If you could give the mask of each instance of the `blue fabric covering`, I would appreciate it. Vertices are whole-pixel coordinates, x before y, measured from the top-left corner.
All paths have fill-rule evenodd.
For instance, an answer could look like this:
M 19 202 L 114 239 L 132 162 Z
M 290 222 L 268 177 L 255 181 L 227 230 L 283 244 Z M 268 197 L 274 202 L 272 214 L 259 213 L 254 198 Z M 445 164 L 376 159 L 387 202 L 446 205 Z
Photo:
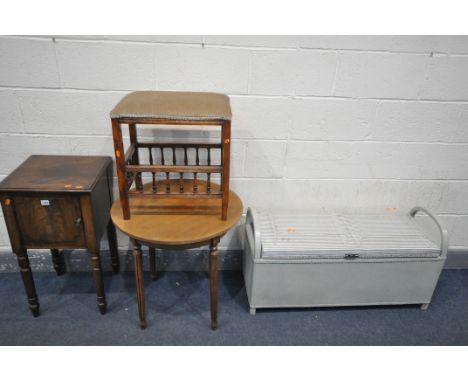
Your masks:
M 148 329 L 139 330 L 133 274 L 114 275 L 105 273 L 105 286 L 108 302 L 108 313 L 103 316 L 98 313 L 91 273 L 73 273 L 59 277 L 51 273 L 38 273 L 34 275 L 41 305 L 41 317 L 33 318 L 29 311 L 20 276 L 16 273 L 0 274 L 0 345 L 468 345 L 468 270 L 445 270 L 442 274 L 431 305 L 427 311 L 421 311 L 418 306 L 257 310 L 257 316 L 250 316 L 241 272 L 221 272 L 219 278 L 219 329 L 214 332 L 210 330 L 209 289 L 208 275 L 203 272 L 161 272 L 157 281 L 151 282 L 147 273 L 145 278 Z

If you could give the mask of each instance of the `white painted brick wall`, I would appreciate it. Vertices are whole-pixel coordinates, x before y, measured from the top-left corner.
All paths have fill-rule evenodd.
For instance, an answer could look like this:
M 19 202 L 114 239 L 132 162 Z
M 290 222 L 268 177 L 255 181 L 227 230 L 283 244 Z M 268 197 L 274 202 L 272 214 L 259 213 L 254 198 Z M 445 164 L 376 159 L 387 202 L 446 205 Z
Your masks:
M 336 80 L 336 73 L 338 61 L 338 54 L 334 52 L 312 51 L 299 51 L 296 56 L 297 63 L 294 69 L 297 71 L 296 80 L 296 85 L 295 94 L 300 95 L 309 96 L 313 95 L 320 96 L 331 96 L 333 93 L 334 84 Z
M 244 167 L 244 176 L 251 178 L 280 178 L 284 176 L 284 166 L 286 155 L 287 141 L 256 141 L 252 140 L 247 143 Z
M 417 204 L 423 205 L 440 214 L 456 215 L 468 209 L 468 199 L 462 196 L 468 192 L 468 185 L 464 182 L 389 180 L 318 179 L 314 180 L 302 179 L 298 180 L 286 179 L 263 179 L 243 178 L 233 180 L 233 185 L 240 195 L 245 204 L 255 206 L 262 209 L 269 208 L 273 205 L 279 209 L 301 210 L 305 207 L 314 211 L 373 212 L 396 208 L 402 211 L 408 211 Z
M 158 89 L 165 90 L 211 91 L 238 94 L 246 94 L 248 87 L 248 79 L 250 51 L 219 48 L 188 47 L 180 45 L 172 46 L 157 46 L 156 51 L 156 72 Z
M 288 139 L 292 118 L 290 109 L 291 101 L 288 97 L 279 98 L 235 96 L 231 98 L 231 105 L 233 116 L 232 125 L 236 127 L 232 130 L 232 138 L 255 139 L 268 139 L 272 138 L 279 139 Z
M 468 53 L 468 46 L 466 43 L 466 36 L 303 36 L 298 39 L 298 46 L 303 48 L 320 49 L 325 49 L 367 51 L 396 52 L 425 53 L 449 53 L 453 54 L 464 53 Z
M 463 142 L 468 142 L 468 129 L 466 129 L 466 123 L 468 116 L 468 104 L 445 103 L 435 102 L 424 102 L 380 101 L 378 105 L 375 117 L 371 124 L 371 138 L 375 140 L 387 141 L 414 142 L 448 142 L 452 143 Z
M 377 51 L 386 51 L 390 49 L 392 40 L 392 36 L 303 36 L 299 38 L 299 46 L 303 48 L 321 49 L 352 50 Z
M 0 37 L 0 180 L 31 154 L 76 154 L 113 155 L 109 111 L 125 93 L 137 89 L 211 91 L 224 92 L 230 96 L 233 112 L 232 187 L 243 199 L 245 206 L 322 211 L 370 212 L 396 208 L 405 212 L 418 203 L 436 212 L 448 226 L 453 246 L 468 247 L 468 68 L 468 36 L 117 36 L 76 36 Z M 184 139 L 197 136 L 210 139 L 216 136 L 210 129 L 166 131 L 161 134 L 164 139 Z M 0 249 L 9 247 L 3 219 L 0 215 Z M 239 246 L 234 233 L 222 240 L 223 247 L 235 248 Z M 121 247 L 128 247 L 127 239 L 120 234 L 119 239 Z M 144 131 L 144 137 L 152 137 L 151 131 Z
M 9 132 L 13 133 L 18 132 L 24 132 L 24 130 L 21 119 L 21 113 L 19 105 L 14 91 L 6 90 L 0 90 L 0 132 L 5 133 Z
M 20 108 L 23 119 L 23 125 L 26 133 L 68 135 L 109 135 L 109 113 L 102 113 L 103 110 L 111 110 L 126 92 L 83 92 L 54 90 L 50 91 L 36 90 L 19 90 L 15 92 Z M 57 111 L 59 107 L 60 112 Z
M 459 100 L 466 100 L 468 97 L 468 56 L 445 56 L 435 56 L 428 59 L 429 63 L 425 86 L 421 89 L 420 97 L 430 99 Z
M 247 35 L 239 36 L 220 36 L 212 35 L 210 36 L 205 36 L 203 41 L 207 44 L 226 46 L 241 46 L 248 47 L 271 48 L 297 48 L 299 40 L 296 36 L 285 35 L 283 36 L 265 36 L 259 35 L 251 36 Z
M 52 39 L 17 38 L 11 37 L 1 37 L 0 48 L 0 84 L 3 86 L 48 87 L 58 88 L 60 85 L 55 49 Z
M 253 51 L 251 58 L 251 73 L 249 94 L 272 95 L 290 95 L 294 94 L 296 83 L 297 71 L 296 67 L 297 61 L 297 51 L 270 50 L 262 51 Z
M 56 49 L 62 87 L 67 88 L 92 89 L 109 90 L 107 89 L 142 90 L 156 87 L 156 76 L 155 47 L 151 45 L 113 42 L 104 43 L 98 42 L 75 42 L 56 40 Z
M 311 98 L 307 99 L 296 99 L 292 100 L 291 125 L 290 138 L 295 140 L 314 141 L 331 141 L 338 140 L 342 141 L 367 140 L 372 137 L 375 128 L 373 123 L 376 118 L 377 109 L 379 104 L 377 101 L 346 99 L 326 98 Z
M 285 172 L 290 178 L 305 178 L 320 179 L 324 178 L 341 179 L 383 179 L 442 179 L 446 180 L 455 179 L 462 179 L 467 176 L 468 152 L 466 145 L 431 144 L 421 143 L 404 144 L 398 143 L 366 142 L 299 142 L 295 141 L 289 143 Z
M 405 53 L 400 54 L 373 52 L 343 52 L 338 55 L 338 66 L 333 95 L 339 96 L 365 98 L 394 98 L 413 99 L 418 98 L 419 93 L 424 83 L 428 64 L 430 59 L 426 55 Z

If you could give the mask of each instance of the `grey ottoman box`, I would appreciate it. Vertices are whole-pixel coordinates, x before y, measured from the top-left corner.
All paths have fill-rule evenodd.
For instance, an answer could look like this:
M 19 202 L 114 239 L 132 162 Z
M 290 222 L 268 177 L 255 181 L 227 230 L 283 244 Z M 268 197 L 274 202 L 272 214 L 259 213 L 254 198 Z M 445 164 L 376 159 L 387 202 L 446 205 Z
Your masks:
M 446 258 L 448 246 L 448 234 L 433 214 L 421 207 L 414 207 L 407 215 L 394 213 L 357 215 L 319 214 L 293 214 L 258 212 L 248 209 L 242 240 L 244 249 L 243 272 L 251 314 L 255 314 L 257 308 L 301 307 L 415 304 L 420 304 L 423 309 L 428 307 Z M 432 238 L 425 232 L 414 217 L 420 211 L 429 216 L 438 228 L 441 238 Z M 440 239 L 440 245 L 434 242 Z

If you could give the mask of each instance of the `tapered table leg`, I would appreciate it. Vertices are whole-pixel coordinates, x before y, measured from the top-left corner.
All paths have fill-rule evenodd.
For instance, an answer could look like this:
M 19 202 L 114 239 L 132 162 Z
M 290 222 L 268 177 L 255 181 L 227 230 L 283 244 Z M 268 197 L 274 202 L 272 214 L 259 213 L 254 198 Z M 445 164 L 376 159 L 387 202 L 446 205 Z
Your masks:
M 120 267 L 118 249 L 115 226 L 113 224 L 111 220 L 110 220 L 107 226 L 107 234 L 110 252 L 111 258 L 111 262 L 112 268 L 114 273 L 119 273 Z
M 149 247 L 149 252 L 150 266 L 150 270 L 151 280 L 155 280 L 157 278 L 156 269 L 156 253 L 155 248 L 151 247 Z
M 105 314 L 107 310 L 107 305 L 105 297 L 103 281 L 101 262 L 99 251 L 97 251 L 94 253 L 90 252 L 90 258 L 93 271 L 93 275 L 97 296 L 97 301 L 99 310 L 101 314 Z
M 63 254 L 57 249 L 51 249 L 51 254 L 54 270 L 55 268 L 56 273 L 58 276 L 62 275 L 66 272 L 64 258 L 63 259 Z
M 16 254 L 23 282 L 28 299 L 29 306 L 32 313 L 34 317 L 38 317 L 40 313 L 39 314 L 39 309 L 40 305 L 38 299 L 30 265 L 29 260 L 26 249 L 20 249 Z
M 210 295 L 211 317 L 211 329 L 214 330 L 217 328 L 217 287 L 218 267 L 218 263 L 219 249 L 218 251 L 219 238 L 211 239 L 210 246 L 209 264 L 210 270 Z
M 137 298 L 139 314 L 140 325 L 141 329 L 146 329 L 146 323 L 145 304 L 143 272 L 142 257 L 141 246 L 139 242 L 134 239 L 134 247 L 133 251 L 134 267 L 136 286 Z

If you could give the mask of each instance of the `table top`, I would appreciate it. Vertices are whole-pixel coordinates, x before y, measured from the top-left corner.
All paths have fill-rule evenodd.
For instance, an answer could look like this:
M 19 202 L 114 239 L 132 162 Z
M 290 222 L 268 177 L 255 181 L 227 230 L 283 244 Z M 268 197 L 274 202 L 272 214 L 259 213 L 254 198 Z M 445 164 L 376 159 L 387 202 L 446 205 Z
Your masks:
M 90 192 L 102 173 L 112 161 L 111 157 L 105 156 L 75 156 L 53 155 L 32 155 L 27 159 L 0 183 L 0 191 L 51 192 Z
M 159 91 L 138 91 L 127 94 L 114 108 L 110 114 L 111 118 L 147 118 L 194 121 L 201 120 L 230 120 L 232 115 L 228 96 L 218 93 Z
M 214 238 L 220 237 L 236 225 L 242 216 L 243 204 L 235 192 L 230 192 L 227 220 L 221 220 L 221 199 L 204 199 L 157 197 L 133 197 L 129 199 L 131 216 L 129 220 L 124 220 L 120 203 L 120 199 L 114 202 L 111 211 L 112 220 L 117 228 L 130 237 L 144 243 L 165 246 L 187 246 L 208 241 Z M 211 182 L 213 192 L 218 191 L 220 186 Z M 149 192 L 152 184 L 145 184 L 144 190 Z M 186 190 L 190 187 L 190 180 L 186 180 Z

